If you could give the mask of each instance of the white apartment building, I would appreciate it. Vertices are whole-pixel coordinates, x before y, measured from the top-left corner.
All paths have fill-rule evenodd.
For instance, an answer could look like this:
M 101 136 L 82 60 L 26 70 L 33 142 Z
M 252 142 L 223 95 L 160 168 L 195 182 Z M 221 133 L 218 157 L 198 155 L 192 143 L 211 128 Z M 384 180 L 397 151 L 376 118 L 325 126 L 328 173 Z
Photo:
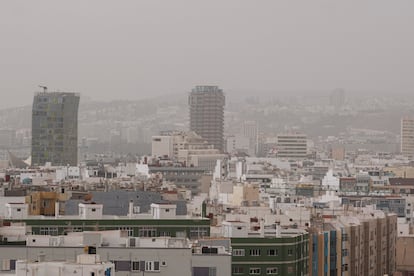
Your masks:
M 109 262 L 102 262 L 99 255 L 93 254 L 82 254 L 77 256 L 76 262 L 58 261 L 40 261 L 38 260 L 34 261 L 20 260 L 16 261 L 16 268 L 14 276 L 24 276 L 28 275 L 35 276 L 53 276 L 57 275 L 64 276 L 74 275 L 97 276 L 106 276 L 110 275 L 112 276 L 116 275 L 114 271 L 115 267 L 113 263 Z
M 30 271 L 30 275 L 115 275 L 119 276 L 136 275 L 156 275 L 161 276 L 166 275 L 201 276 L 204 271 L 209 271 L 211 276 L 231 275 L 231 255 L 227 249 L 221 247 L 205 252 L 185 238 L 157 237 L 128 237 L 126 231 L 117 230 L 113 231 L 96 231 L 74 232 L 64 236 L 32 235 L 26 235 L 26 246 L 9 244 L 0 244 L 0 271 L 8 272 L 10 276 L 14 272 L 20 276 L 24 267 Z M 96 254 L 78 256 L 91 246 L 95 249 Z M 111 274 L 100 274 L 110 269 Z M 72 272 L 72 274 L 67 274 L 63 272 Z M 26 261 L 20 261 L 23 257 Z
M 305 159 L 307 155 L 307 136 L 304 134 L 282 134 L 277 136 L 277 150 L 276 157 L 284 159 Z

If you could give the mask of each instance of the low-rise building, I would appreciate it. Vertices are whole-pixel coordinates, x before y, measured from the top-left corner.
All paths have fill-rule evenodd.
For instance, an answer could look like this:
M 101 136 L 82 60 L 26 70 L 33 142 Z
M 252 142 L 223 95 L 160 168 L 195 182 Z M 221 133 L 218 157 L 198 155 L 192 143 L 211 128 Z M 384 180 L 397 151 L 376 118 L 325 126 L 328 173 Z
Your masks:
M 135 214 L 133 205 L 129 208 L 131 213 L 126 216 L 119 216 L 103 215 L 102 210 L 103 206 L 101 204 L 81 203 L 79 206 L 79 214 L 74 216 L 57 216 L 53 217 L 39 216 L 27 216 L 11 215 L 3 220 L 6 223 L 14 223 L 19 222 L 31 228 L 32 234 L 49 235 L 63 235 L 72 232 L 92 231 L 101 230 L 126 230 L 129 236 L 138 237 L 157 237 L 161 236 L 182 237 L 188 237 L 192 239 L 197 239 L 203 237 L 208 237 L 210 233 L 210 223 L 209 219 L 201 217 L 194 217 L 183 215 L 175 215 L 175 208 L 171 208 L 164 209 L 165 205 L 157 204 L 151 205 L 152 213 L 143 213 Z M 27 205 L 23 204 L 15 204 L 10 206 L 10 212 L 13 214 L 17 212 Z M 158 215 L 161 213 L 167 213 L 167 209 L 171 215 Z

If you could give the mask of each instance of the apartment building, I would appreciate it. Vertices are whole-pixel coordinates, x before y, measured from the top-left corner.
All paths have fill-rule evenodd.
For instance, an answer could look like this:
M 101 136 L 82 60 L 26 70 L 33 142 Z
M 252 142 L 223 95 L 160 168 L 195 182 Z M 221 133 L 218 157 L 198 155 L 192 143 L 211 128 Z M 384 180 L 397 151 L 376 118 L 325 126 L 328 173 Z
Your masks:
M 406 157 L 411 160 L 414 158 L 414 118 L 411 118 L 405 117 L 401 119 L 401 153 Z
M 305 159 L 307 155 L 307 136 L 303 134 L 282 134 L 277 136 L 277 150 L 276 157 L 284 159 Z
M 51 217 L 27 215 L 27 204 L 20 204 L 8 204 L 5 211 L 11 215 L 4 217 L 4 223 L 21 223 L 30 228 L 31 233 L 39 235 L 64 235 L 71 232 L 76 232 L 106 230 L 126 230 L 129 236 L 136 237 L 158 237 L 162 236 L 179 237 L 187 237 L 191 239 L 196 239 L 210 236 L 210 221 L 206 218 L 186 216 L 187 215 L 176 215 L 176 205 L 170 204 L 151 204 L 151 213 L 146 213 L 134 214 L 134 206 L 130 206 L 128 215 L 124 216 L 102 215 L 103 204 L 79 203 L 79 214 L 72 216 L 59 216 Z
M 190 126 L 190 130 L 195 132 L 221 152 L 223 152 L 224 146 L 224 115 L 225 97 L 223 91 L 217 86 L 196 86 L 189 95 Z
M 260 238 L 251 237 L 231 238 L 232 250 L 232 275 L 236 276 L 249 275 L 309 275 L 308 266 L 309 247 L 308 234 L 295 234 L 279 236 L 271 236 Z
M 33 100 L 32 117 L 32 144 L 31 159 L 32 165 L 39 166 L 43 166 L 48 161 L 53 165 L 68 166 L 66 165 L 77 166 L 78 140 L 78 109 L 80 97 L 78 93 L 56 92 L 48 93 L 45 88 L 45 92 L 36 93 Z
M 231 255 L 229 251 L 229 246 L 214 245 L 214 241 L 201 245 L 184 238 L 160 237 L 129 237 L 126 231 L 120 230 L 113 231 L 90 231 L 69 233 L 63 236 L 37 235 L 23 235 L 23 243 L 0 241 L 0 270 L 10 272 L 14 271 L 18 272 L 22 263 L 27 264 L 29 269 L 42 268 L 46 264 L 54 264 L 54 268 L 64 260 L 68 265 L 63 269 L 76 268 L 69 265 L 74 262 L 80 263 L 78 255 L 83 253 L 86 247 L 91 254 L 91 259 L 98 260 L 100 264 L 105 264 L 105 270 L 111 269 L 112 274 L 104 274 L 121 276 L 134 275 L 168 275 L 201 276 L 209 275 L 213 276 L 230 275 L 231 271 Z M 77 265 L 77 274 L 72 270 L 72 274 L 61 274 L 65 275 L 84 275 Z M 95 270 L 85 268 L 84 272 Z M 87 273 L 87 275 L 104 275 Z M 26 261 L 18 261 L 24 257 Z M 62 275 L 58 273 L 48 275 Z M 44 275 L 42 274 L 29 274 L 33 275 Z M 36 260 L 38 265 L 34 265 Z
M 374 276 L 387 274 L 392 275 L 395 271 L 397 231 L 397 216 L 394 214 L 385 214 L 384 212 L 368 208 L 364 208 L 359 211 L 346 214 L 339 215 L 335 217 L 324 215 L 312 221 L 312 226 L 310 230 L 311 240 L 310 264 L 312 275 L 361 275 Z

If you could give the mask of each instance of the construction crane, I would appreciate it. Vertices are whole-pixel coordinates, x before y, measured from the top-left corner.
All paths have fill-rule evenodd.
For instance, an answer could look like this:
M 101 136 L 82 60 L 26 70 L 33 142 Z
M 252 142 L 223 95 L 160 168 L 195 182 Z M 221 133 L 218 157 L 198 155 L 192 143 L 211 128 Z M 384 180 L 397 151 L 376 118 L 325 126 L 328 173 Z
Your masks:
M 40 88 L 42 88 L 44 93 L 48 92 L 47 91 L 47 87 L 45 86 L 39 85 Z

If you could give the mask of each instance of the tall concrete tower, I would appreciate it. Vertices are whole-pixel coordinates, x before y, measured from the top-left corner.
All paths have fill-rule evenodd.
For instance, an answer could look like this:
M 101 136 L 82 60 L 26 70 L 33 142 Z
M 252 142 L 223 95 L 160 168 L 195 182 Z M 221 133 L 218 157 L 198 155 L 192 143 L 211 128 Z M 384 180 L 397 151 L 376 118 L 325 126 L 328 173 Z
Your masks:
M 47 162 L 51 162 L 53 165 L 64 166 L 68 165 L 77 166 L 78 120 L 78 109 L 80 98 L 79 94 L 63 92 L 54 92 L 48 93 L 45 86 L 44 91 L 35 94 L 33 103 L 32 114 L 32 146 L 31 155 L 32 165 L 43 165 Z
M 406 157 L 413 161 L 414 158 L 414 118 L 403 117 L 401 121 L 401 153 Z
M 195 132 L 203 138 L 210 144 L 214 145 L 216 149 L 223 151 L 224 145 L 224 115 L 225 97 L 223 91 L 217 86 L 196 86 L 192 91 L 189 96 L 190 127 L 190 130 Z

